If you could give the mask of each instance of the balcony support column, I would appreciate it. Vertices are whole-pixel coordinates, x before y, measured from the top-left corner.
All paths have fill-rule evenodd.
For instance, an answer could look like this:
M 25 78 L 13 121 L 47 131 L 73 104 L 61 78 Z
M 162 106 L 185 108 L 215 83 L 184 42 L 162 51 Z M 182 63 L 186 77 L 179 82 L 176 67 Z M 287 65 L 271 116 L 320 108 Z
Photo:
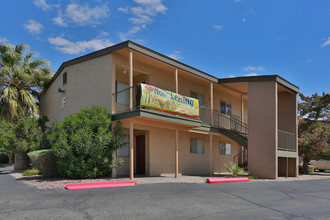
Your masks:
M 178 147 L 179 143 L 178 142 L 178 129 L 176 129 L 175 132 L 175 178 L 178 178 L 178 161 L 179 163 Z
M 241 120 L 243 126 L 244 120 L 244 94 L 241 94 Z
M 133 108 L 133 53 L 130 49 L 129 54 L 129 89 L 130 87 L 129 91 L 129 95 L 130 99 L 129 104 L 129 109 L 132 110 Z
M 211 83 L 210 86 L 210 125 L 213 126 L 213 117 L 214 119 L 213 114 L 213 106 L 214 108 L 213 104 L 214 106 L 213 100 L 214 102 L 213 98 L 214 100 L 213 95 L 213 83 Z
M 209 176 L 212 176 L 213 174 L 213 165 L 212 167 L 213 163 L 212 159 L 213 155 L 212 157 L 213 153 L 212 155 L 213 145 L 213 135 L 211 134 L 209 134 Z
M 178 93 L 180 92 L 177 90 L 179 90 L 178 85 L 178 69 L 175 69 L 175 92 Z
M 129 162 L 130 168 L 130 179 L 134 179 L 134 151 L 133 149 L 134 145 L 133 140 L 134 142 L 133 123 L 133 122 L 130 118 L 129 123 L 129 145 L 130 153 L 129 151 L 130 160 L 130 164 Z

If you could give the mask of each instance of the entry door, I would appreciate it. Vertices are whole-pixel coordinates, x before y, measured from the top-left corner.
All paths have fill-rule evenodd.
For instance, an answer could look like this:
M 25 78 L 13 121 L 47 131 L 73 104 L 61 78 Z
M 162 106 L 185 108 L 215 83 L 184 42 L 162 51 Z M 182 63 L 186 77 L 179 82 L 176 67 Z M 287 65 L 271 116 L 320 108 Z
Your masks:
M 145 173 L 145 135 L 137 135 L 136 138 L 136 174 L 144 175 Z

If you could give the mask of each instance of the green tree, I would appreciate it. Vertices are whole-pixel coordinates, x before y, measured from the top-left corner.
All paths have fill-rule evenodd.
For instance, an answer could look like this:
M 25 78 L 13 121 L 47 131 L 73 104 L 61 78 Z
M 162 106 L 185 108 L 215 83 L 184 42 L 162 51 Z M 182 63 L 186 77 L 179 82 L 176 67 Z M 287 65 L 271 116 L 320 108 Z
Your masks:
M 50 81 L 52 70 L 46 60 L 32 59 L 37 53 L 27 51 L 28 46 L 21 44 L 15 46 L 10 44 L 0 44 L 0 119 L 2 120 L 18 122 L 17 121 L 20 115 L 24 117 L 31 113 L 38 113 L 38 103 L 41 91 L 46 84 Z
M 0 142 L 2 150 L 7 152 L 11 152 L 15 153 L 15 157 L 21 160 L 15 160 L 15 169 L 23 169 L 28 168 L 29 163 L 27 155 L 28 152 L 40 149 L 41 148 L 42 138 L 43 133 L 42 132 L 43 123 L 46 121 L 42 118 L 38 118 L 34 116 L 28 116 L 26 117 L 19 117 L 17 123 L 15 124 L 12 122 L 1 121 L 0 126 Z
M 84 109 L 77 113 L 68 116 L 64 119 L 63 123 L 55 122 L 52 133 L 48 136 L 56 157 L 57 171 L 61 176 L 72 178 L 92 178 L 96 177 L 109 176 L 111 172 L 111 168 L 117 165 L 112 164 L 112 152 L 126 144 L 126 132 L 119 122 L 114 124 L 106 108 L 95 106 L 90 109 Z
M 323 93 L 321 97 L 316 93 L 311 96 L 305 96 L 301 93 L 300 96 L 302 102 L 299 103 L 299 118 L 300 116 L 299 125 L 299 138 L 298 142 L 299 146 L 299 154 L 303 159 L 303 168 L 305 173 L 308 173 L 308 163 L 313 159 L 319 159 L 323 154 L 327 152 L 327 147 L 329 146 L 330 132 L 329 122 L 330 100 L 330 94 Z

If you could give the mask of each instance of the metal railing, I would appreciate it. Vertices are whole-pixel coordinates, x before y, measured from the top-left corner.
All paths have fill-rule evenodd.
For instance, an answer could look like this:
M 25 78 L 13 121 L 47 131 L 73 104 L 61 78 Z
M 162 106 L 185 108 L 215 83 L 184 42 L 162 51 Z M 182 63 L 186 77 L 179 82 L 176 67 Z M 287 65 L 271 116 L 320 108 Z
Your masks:
M 238 167 L 242 167 L 246 168 L 248 165 L 248 152 L 247 148 L 243 148 L 243 150 L 233 157 L 233 163 L 237 165 Z
M 118 91 L 112 94 L 112 97 L 115 101 L 115 112 L 117 113 L 124 112 L 126 111 L 135 109 L 139 107 L 140 97 L 138 94 L 139 86 L 140 85 L 135 85 L 119 91 Z M 133 106 L 131 109 L 129 105 L 130 103 L 130 88 L 134 89 L 133 90 Z
M 233 115 L 229 115 L 221 113 L 217 110 L 213 110 L 213 126 L 215 127 L 219 127 L 223 128 L 237 132 L 239 132 L 241 135 L 246 136 L 248 135 L 248 128 L 247 124 L 244 123 L 238 119 Z M 209 125 L 211 125 L 211 109 L 206 107 L 200 107 L 200 119 L 202 122 L 202 124 Z
M 115 112 L 118 113 L 140 108 L 140 97 L 141 93 L 139 84 L 123 89 L 111 95 L 115 101 Z M 238 133 L 243 136 L 247 137 L 248 133 L 248 128 L 247 124 L 246 124 L 241 121 L 239 116 L 231 115 L 224 114 L 219 112 L 218 110 L 213 109 L 213 124 L 212 126 L 226 129 L 231 130 Z M 201 120 L 203 125 L 211 125 L 211 109 L 206 107 L 200 107 L 199 112 L 199 120 Z M 133 90 L 133 106 L 131 109 L 129 105 L 130 99 L 130 95 L 129 95 L 131 87 Z M 147 108 L 146 106 L 142 108 Z
M 281 130 L 278 130 L 278 148 L 279 150 L 296 151 L 296 135 L 292 133 Z

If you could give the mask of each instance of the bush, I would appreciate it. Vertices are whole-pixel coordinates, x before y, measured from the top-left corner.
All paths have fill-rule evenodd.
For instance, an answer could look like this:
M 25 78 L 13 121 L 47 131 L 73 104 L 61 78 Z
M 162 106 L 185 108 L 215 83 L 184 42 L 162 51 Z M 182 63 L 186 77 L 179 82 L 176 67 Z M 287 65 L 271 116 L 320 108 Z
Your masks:
M 313 166 L 309 166 L 308 168 L 308 172 L 306 172 L 304 168 L 302 167 L 304 166 L 299 166 L 299 174 L 309 174 L 314 173 L 314 167 Z
M 62 123 L 55 122 L 54 125 L 53 131 L 48 137 L 56 157 L 57 173 L 63 177 L 76 178 L 91 178 L 107 176 L 111 175 L 111 169 L 119 164 L 112 165 L 112 152 L 125 144 L 126 134 L 120 123 L 113 125 L 110 115 L 105 107 L 94 106 L 90 109 L 84 109 L 77 113 L 67 116 Z
M 229 172 L 231 173 L 233 177 L 235 177 L 239 175 L 247 175 L 247 173 L 244 169 L 239 167 L 235 164 L 234 163 L 230 163 L 229 166 L 225 165 L 225 166 L 228 171 Z
M 32 176 L 39 175 L 39 170 L 38 170 L 34 168 L 32 169 L 27 170 L 22 173 L 22 176 Z
M 41 150 L 35 151 L 28 153 L 29 159 L 30 157 L 31 166 L 39 170 L 42 175 L 45 176 L 50 176 L 57 175 L 56 168 L 56 163 L 55 156 L 53 151 L 49 149 L 45 150 Z
M 5 153 L 0 153 L 0 164 L 5 164 L 9 163 L 9 156 Z

